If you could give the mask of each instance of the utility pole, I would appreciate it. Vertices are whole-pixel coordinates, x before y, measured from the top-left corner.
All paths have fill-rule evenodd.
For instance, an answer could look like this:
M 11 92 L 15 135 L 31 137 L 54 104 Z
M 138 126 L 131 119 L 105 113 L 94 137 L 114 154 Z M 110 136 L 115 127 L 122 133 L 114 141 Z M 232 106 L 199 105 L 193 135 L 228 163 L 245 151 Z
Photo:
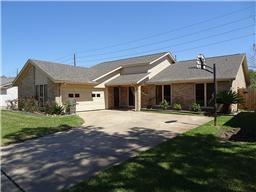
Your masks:
M 74 67 L 76 67 L 76 56 L 74 52 Z

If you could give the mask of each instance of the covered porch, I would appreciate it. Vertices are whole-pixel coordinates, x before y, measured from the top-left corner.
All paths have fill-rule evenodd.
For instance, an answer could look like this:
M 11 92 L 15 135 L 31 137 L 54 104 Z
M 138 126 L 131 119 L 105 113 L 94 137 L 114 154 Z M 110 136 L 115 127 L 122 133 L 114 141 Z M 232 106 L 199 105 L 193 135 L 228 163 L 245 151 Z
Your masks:
M 135 85 L 127 86 L 121 85 L 123 86 L 108 86 L 106 89 L 106 105 L 108 109 L 132 109 L 136 111 L 140 111 L 141 109 L 141 98 L 142 100 L 141 93 L 141 85 Z

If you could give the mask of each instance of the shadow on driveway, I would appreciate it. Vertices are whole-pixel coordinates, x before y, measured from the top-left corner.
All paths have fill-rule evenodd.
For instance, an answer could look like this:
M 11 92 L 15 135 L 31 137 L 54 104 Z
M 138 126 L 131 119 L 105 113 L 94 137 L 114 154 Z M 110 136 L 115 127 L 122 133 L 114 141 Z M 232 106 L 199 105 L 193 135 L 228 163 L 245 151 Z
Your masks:
M 123 161 L 135 155 L 139 151 L 145 150 L 177 135 L 174 131 L 156 130 L 144 127 L 132 127 L 126 134 L 116 133 L 109 134 L 103 131 L 103 127 L 88 126 L 84 128 L 78 128 L 65 132 L 61 132 L 33 140 L 26 141 L 18 144 L 2 147 L 2 169 L 18 184 L 27 192 L 50 192 L 68 188 L 77 183 L 92 176 L 99 171 L 112 165 Z M 2 186 L 4 191 L 5 186 Z

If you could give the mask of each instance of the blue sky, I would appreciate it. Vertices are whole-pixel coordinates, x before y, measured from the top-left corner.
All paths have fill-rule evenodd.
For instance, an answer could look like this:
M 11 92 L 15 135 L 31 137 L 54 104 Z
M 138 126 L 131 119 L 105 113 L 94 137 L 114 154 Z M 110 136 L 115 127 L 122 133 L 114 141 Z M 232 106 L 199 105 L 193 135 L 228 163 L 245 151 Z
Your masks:
M 245 52 L 249 56 L 255 37 L 253 33 L 255 30 L 253 14 L 255 18 L 255 4 L 251 2 L 184 2 L 180 3 L 176 2 L 2 2 L 2 74 L 12 76 L 16 74 L 17 67 L 20 71 L 24 64 L 29 58 L 59 62 L 70 64 L 72 63 L 73 53 L 76 52 L 77 58 L 77 65 L 88 67 L 103 61 L 111 60 L 150 53 L 165 51 L 169 51 L 177 56 L 177 60 L 194 59 L 198 53 L 204 53 L 206 57 L 218 55 L 238 53 Z

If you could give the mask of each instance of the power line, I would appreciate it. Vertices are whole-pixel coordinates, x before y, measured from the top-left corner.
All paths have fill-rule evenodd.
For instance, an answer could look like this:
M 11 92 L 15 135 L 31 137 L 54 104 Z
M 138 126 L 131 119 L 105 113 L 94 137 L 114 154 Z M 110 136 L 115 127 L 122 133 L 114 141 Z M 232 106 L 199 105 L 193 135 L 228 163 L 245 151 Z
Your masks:
M 254 35 L 256 34 L 254 33 L 249 34 L 241 36 L 232 38 L 225 40 L 214 42 L 210 44 L 206 44 L 190 48 L 176 51 L 175 53 L 185 52 L 186 51 L 195 49 L 199 48 L 206 47 L 213 45 L 219 44 L 227 42 L 234 40 L 240 39 Z
M 246 26 L 242 26 L 244 27 L 237 28 L 227 31 L 220 33 L 210 35 L 205 37 L 201 37 L 193 40 L 187 41 L 180 43 L 175 44 L 166 46 L 164 47 L 148 50 L 145 52 L 152 52 L 165 49 L 169 49 L 180 46 L 181 45 L 188 44 L 194 42 L 200 41 L 201 40 L 208 39 L 210 38 L 219 36 L 230 33 L 235 32 L 237 31 L 246 29 L 252 26 L 253 25 L 248 25 Z M 85 61 L 92 61 L 95 59 L 88 59 L 86 60 L 82 60 Z M 78 57 L 79 59 L 84 58 L 82 57 Z M 143 53 L 146 51 L 141 52 Z
M 241 39 L 252 36 L 253 35 L 255 35 L 255 33 L 251 34 L 249 34 L 242 36 L 235 37 L 233 38 L 220 41 L 215 42 L 208 44 L 201 45 L 196 47 L 193 47 L 186 49 L 175 51 L 172 52 L 174 53 L 178 53 L 187 51 L 203 47 L 209 47 L 209 46 L 223 43 L 239 39 Z M 133 56 L 141 54 L 149 54 L 153 52 L 147 51 L 144 52 L 141 52 L 133 54 L 129 54 L 117 57 L 109 57 L 99 59 L 101 60 L 109 60 L 118 59 L 125 57 Z M 159 51 L 161 50 L 160 48 Z
M 226 14 L 224 14 L 204 20 L 188 25 L 184 25 L 184 26 L 173 29 L 167 31 L 154 34 L 141 38 L 136 39 L 124 42 L 118 43 L 119 44 L 114 44 L 107 46 L 106 46 L 99 48 L 89 50 L 85 50 L 82 52 L 91 52 L 101 50 L 108 48 L 118 47 L 119 46 L 124 45 L 135 42 L 142 41 L 144 40 L 154 38 L 152 37 L 162 36 L 169 33 L 194 26 L 207 22 L 221 18 L 227 16 L 240 12 L 250 9 L 251 7 L 249 6 L 244 8 L 235 10 Z M 64 56 L 66 57 L 61 57 L 54 60 L 57 60 L 64 59 L 68 57 L 69 56 Z
M 254 18 L 251 16 L 247 17 L 237 20 L 230 22 L 219 25 L 214 26 L 209 28 L 204 29 L 191 33 L 186 34 L 182 36 L 178 36 L 171 38 L 159 41 L 157 41 L 150 43 L 144 44 L 139 46 L 131 47 L 119 50 L 107 52 L 96 54 L 86 55 L 78 56 L 81 58 L 87 57 L 98 56 L 110 54 L 119 52 L 123 52 L 127 51 L 141 48 L 150 46 L 151 45 L 155 45 L 168 42 L 174 40 L 180 39 L 186 37 L 196 35 L 200 33 L 214 29 L 220 28 L 224 26 L 230 25 L 231 24 L 236 23 L 249 18 Z

